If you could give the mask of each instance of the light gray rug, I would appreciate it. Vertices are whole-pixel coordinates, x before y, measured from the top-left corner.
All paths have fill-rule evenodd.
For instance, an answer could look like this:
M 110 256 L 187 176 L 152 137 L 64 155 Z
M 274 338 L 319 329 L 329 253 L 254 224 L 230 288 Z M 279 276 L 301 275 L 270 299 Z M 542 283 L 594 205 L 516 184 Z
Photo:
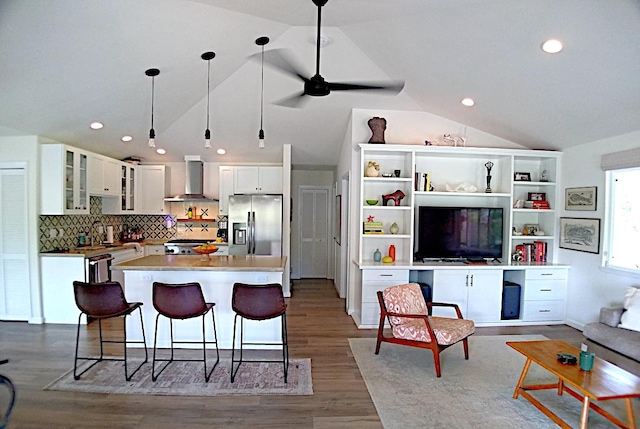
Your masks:
M 559 427 L 522 397 L 514 400 L 512 396 L 526 359 L 520 354 L 506 345 L 506 341 L 546 340 L 542 335 L 507 335 L 501 336 L 473 336 L 469 338 L 470 359 L 466 362 L 461 344 L 455 345 L 440 354 L 442 377 L 437 379 L 431 351 L 386 343 L 381 344 L 380 355 L 374 355 L 376 339 L 349 339 L 351 349 L 385 429 L 434 428 L 479 429 L 514 428 L 549 429 Z M 579 427 L 581 403 L 566 393 L 559 397 L 554 389 L 534 392 L 534 396 L 573 427 Z M 527 384 L 542 382 L 552 383 L 557 381 L 552 375 L 533 363 L 527 377 Z M 626 421 L 626 415 L 623 401 L 606 401 L 599 405 Z M 589 412 L 589 428 L 610 428 L 615 426 L 593 411 Z M 640 415 L 639 401 L 633 401 L 636 421 Z
M 79 379 L 74 381 L 72 369 L 43 389 L 98 393 L 191 396 L 254 395 L 313 395 L 310 359 L 290 359 L 287 383 L 284 382 L 282 363 L 243 363 L 238 372 L 234 383 L 230 383 L 230 359 L 221 360 L 207 384 L 204 380 L 204 372 L 202 363 L 188 362 L 173 362 L 158 378 L 156 382 L 151 381 L 151 362 L 147 363 L 133 377 L 128 383 L 124 377 L 123 362 L 106 361 L 98 364 Z M 130 368 L 136 368 L 135 363 L 130 363 Z

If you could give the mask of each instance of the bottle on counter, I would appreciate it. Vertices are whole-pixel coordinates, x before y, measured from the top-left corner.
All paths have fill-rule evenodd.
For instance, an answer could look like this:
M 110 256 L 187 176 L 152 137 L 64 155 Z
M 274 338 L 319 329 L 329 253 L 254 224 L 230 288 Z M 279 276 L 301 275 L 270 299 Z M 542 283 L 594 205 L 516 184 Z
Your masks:
M 193 212 L 192 207 L 189 207 L 187 213 L 187 217 L 188 219 L 192 219 L 193 217 Z

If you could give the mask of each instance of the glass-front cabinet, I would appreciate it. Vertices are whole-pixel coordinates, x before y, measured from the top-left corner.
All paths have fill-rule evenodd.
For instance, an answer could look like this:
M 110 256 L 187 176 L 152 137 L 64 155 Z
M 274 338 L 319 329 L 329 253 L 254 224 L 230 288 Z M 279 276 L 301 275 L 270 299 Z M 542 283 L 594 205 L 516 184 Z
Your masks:
M 41 149 L 41 181 L 42 185 L 41 200 L 41 214 L 59 215 L 72 214 L 89 214 L 89 197 L 87 183 L 87 173 L 88 157 L 87 153 L 72 147 L 60 144 L 44 144 Z
M 123 212 L 135 210 L 135 176 L 136 168 L 132 165 L 125 164 L 121 166 L 121 209 Z

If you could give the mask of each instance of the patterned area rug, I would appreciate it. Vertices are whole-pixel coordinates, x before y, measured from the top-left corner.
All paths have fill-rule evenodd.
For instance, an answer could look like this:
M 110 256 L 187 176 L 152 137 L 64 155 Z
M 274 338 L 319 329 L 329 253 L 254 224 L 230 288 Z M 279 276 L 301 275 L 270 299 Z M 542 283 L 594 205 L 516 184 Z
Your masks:
M 441 378 L 436 378 L 432 354 L 427 350 L 385 343 L 381 347 L 379 355 L 374 355 L 376 339 L 349 339 L 350 346 L 385 429 L 432 428 L 482 429 L 511 428 L 534 429 L 550 429 L 559 427 L 524 398 L 513 399 L 512 395 L 526 359 L 520 354 L 506 345 L 505 341 L 526 341 L 547 339 L 540 335 L 474 336 L 469 338 L 470 359 L 466 362 L 461 344 L 455 345 L 440 355 L 442 372 Z M 534 391 L 534 396 L 573 427 L 578 427 L 582 403 L 566 394 L 558 396 L 556 390 Z M 542 382 L 552 383 L 557 381 L 552 375 L 533 363 L 527 377 L 527 384 Z M 606 401 L 597 404 L 626 421 L 624 401 Z M 589 429 L 615 427 L 594 411 L 589 411 Z M 636 423 L 640 415 L 640 401 L 633 401 Z
M 106 361 L 98 364 L 82 376 L 80 380 L 74 380 L 72 369 L 43 389 L 114 394 L 133 394 L 187 396 L 259 395 L 313 395 L 310 359 L 290 359 L 287 383 L 284 382 L 282 363 L 243 363 L 238 372 L 234 383 L 230 383 L 230 359 L 221 359 L 207 384 L 204 380 L 204 370 L 201 362 L 173 362 L 158 378 L 156 382 L 151 381 L 151 362 L 147 363 L 134 376 L 128 383 L 124 377 L 124 370 L 122 362 Z M 130 364 L 130 368 L 136 368 L 135 361 Z

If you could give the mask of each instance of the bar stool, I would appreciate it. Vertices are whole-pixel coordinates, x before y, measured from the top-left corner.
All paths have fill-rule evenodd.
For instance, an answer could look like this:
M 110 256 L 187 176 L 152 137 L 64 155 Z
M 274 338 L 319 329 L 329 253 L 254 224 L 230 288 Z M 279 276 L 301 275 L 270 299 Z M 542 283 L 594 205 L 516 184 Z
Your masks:
M 284 375 L 284 381 L 287 382 L 289 361 L 288 342 L 286 322 L 286 311 L 287 305 L 284 300 L 282 286 L 278 284 L 253 285 L 235 282 L 232 297 L 232 307 L 235 313 L 232 352 L 231 382 L 233 382 L 242 362 L 274 362 L 262 360 L 243 360 L 243 345 L 281 345 L 283 353 Z M 259 321 L 271 319 L 281 316 L 281 343 L 260 343 L 244 342 L 243 335 L 244 319 Z M 240 319 L 240 359 L 235 361 L 236 329 L 238 316 Z M 239 364 L 234 369 L 234 363 Z
M 142 302 L 130 303 L 126 301 L 123 290 L 119 282 L 86 283 L 78 281 L 73 281 L 75 302 L 80 311 L 78 321 L 74 365 L 74 379 L 78 380 L 81 376 L 98 363 L 102 361 L 124 361 L 125 379 L 129 382 L 132 377 L 148 360 L 148 355 L 141 308 Z M 83 313 L 87 317 L 98 321 L 100 348 L 100 357 L 78 357 L 80 329 L 80 323 Z M 104 340 L 102 332 L 102 320 L 123 316 L 123 340 Z M 145 359 L 132 373 L 128 375 L 127 356 L 127 344 L 143 344 L 145 351 Z M 139 311 L 141 328 L 143 337 L 142 341 L 133 341 L 127 340 L 126 317 L 132 314 L 137 308 Z M 123 344 L 124 352 L 124 358 L 104 358 L 103 343 L 114 343 Z M 77 365 L 79 360 L 95 361 L 78 375 L 77 371 Z
M 176 284 L 153 282 L 153 304 L 158 313 L 155 324 L 154 345 L 152 368 L 152 380 L 156 381 L 159 375 L 174 361 L 203 361 L 204 367 L 205 382 L 208 382 L 212 373 L 219 362 L 219 353 L 215 317 L 213 309 L 216 303 L 206 303 L 202 291 L 201 285 L 196 282 Z M 174 341 L 173 330 L 173 319 L 183 320 L 192 318 L 202 316 L 202 341 Z M 158 322 L 161 315 L 167 317 L 170 323 L 171 352 L 170 359 L 156 359 Z M 203 350 L 203 359 L 174 359 L 174 343 L 181 344 L 202 344 Z M 215 344 L 217 359 L 211 371 L 207 372 L 206 344 Z M 206 341 L 205 332 L 205 315 L 211 310 L 213 326 L 214 341 Z M 158 373 L 155 372 L 156 362 L 167 362 Z
M 0 389 L 6 389 L 8 395 L 0 395 L 0 397 L 7 396 L 7 401 L 6 406 L 2 402 L 2 408 L 0 408 L 0 429 L 5 429 L 9 422 L 10 416 L 15 405 L 16 393 L 15 386 L 9 378 L 1 374 L 0 375 Z M 0 365 L 8 363 L 8 359 L 0 360 Z

